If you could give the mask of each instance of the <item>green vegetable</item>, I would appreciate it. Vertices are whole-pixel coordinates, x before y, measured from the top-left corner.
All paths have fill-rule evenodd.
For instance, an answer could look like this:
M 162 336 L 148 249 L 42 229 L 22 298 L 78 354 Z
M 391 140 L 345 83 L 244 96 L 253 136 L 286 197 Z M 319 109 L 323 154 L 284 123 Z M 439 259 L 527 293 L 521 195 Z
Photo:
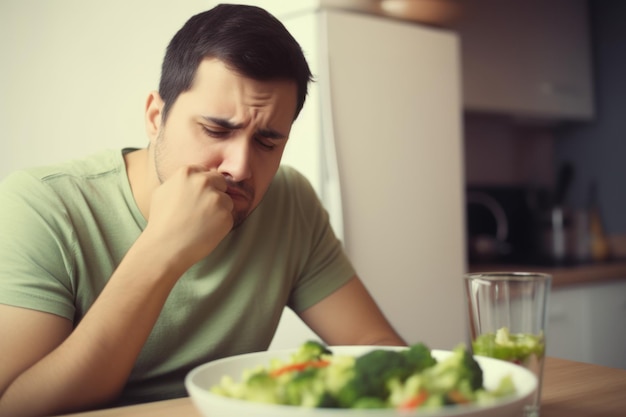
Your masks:
M 329 400 L 325 397 L 326 389 L 323 379 L 319 378 L 320 372 L 324 372 L 322 368 L 309 368 L 295 374 L 285 385 L 284 389 L 285 395 L 285 403 L 291 405 L 301 405 L 307 407 L 318 407 L 321 403 L 325 403 Z
M 332 352 L 324 345 L 317 341 L 310 340 L 304 343 L 292 357 L 293 363 L 307 362 L 321 359 L 325 355 L 332 355 Z
M 389 397 L 390 391 L 387 383 L 392 380 L 403 382 L 411 375 L 434 365 L 436 361 L 432 356 L 429 348 L 422 344 L 412 345 L 408 350 L 399 351 L 378 349 L 365 354 L 355 360 L 354 375 L 351 379 L 338 394 L 338 403 L 344 408 L 354 408 L 359 399 L 367 398 L 367 404 L 375 403 L 374 398 L 383 402 Z
M 425 391 L 430 393 L 422 406 L 426 408 L 438 408 L 444 404 L 455 404 L 475 401 L 475 391 L 483 389 L 483 377 L 482 370 L 471 354 L 467 351 L 463 345 L 459 345 L 452 351 L 451 355 L 418 373 L 413 373 L 404 383 L 400 380 L 393 380 L 389 382 L 390 391 L 390 402 L 395 406 L 402 406 L 420 391 Z
M 402 381 L 406 379 L 411 373 L 411 369 L 407 356 L 397 351 L 380 349 L 372 351 L 363 355 L 356 359 L 354 367 L 354 375 L 338 394 L 338 402 L 342 408 L 350 408 L 361 398 L 373 398 L 384 399 L 390 394 L 386 384 L 389 379 L 396 378 Z
M 387 404 L 385 400 L 377 397 L 363 397 L 357 399 L 351 406 L 350 408 L 359 409 L 375 409 L 388 408 Z
M 460 388 L 465 388 L 465 384 L 472 392 L 483 387 L 483 371 L 474 358 L 462 344 L 453 350 L 451 355 L 434 366 L 424 371 L 425 377 L 430 380 L 426 387 L 434 390 L 443 391 L 448 391 Z
M 502 378 L 498 385 L 494 390 L 488 391 L 480 390 L 476 392 L 476 397 L 475 402 L 479 404 L 490 404 L 499 398 L 505 397 L 511 395 L 512 395 L 516 392 L 516 388 L 510 375 L 507 375 Z
M 474 391 L 483 387 L 483 377 L 482 370 L 471 354 L 467 350 L 463 345 L 460 345 L 453 350 L 451 355 L 446 358 L 435 365 L 425 370 L 423 374 L 426 389 L 437 392 L 445 392 L 453 390 L 470 391 Z
M 419 372 L 423 370 L 436 364 L 436 359 L 432 357 L 431 351 L 426 345 L 422 343 L 411 345 L 408 350 L 402 351 L 403 355 L 405 355 L 409 364 L 412 368 L 412 372 Z
M 487 333 L 479 336 L 472 342 L 472 347 L 475 354 L 485 356 L 491 357 L 519 364 L 524 364 L 530 356 L 535 355 L 539 358 L 543 358 L 545 347 L 542 335 L 522 334 L 511 334 L 508 328 L 504 327 L 494 333 Z
M 277 381 L 269 375 L 267 371 L 263 370 L 251 375 L 247 380 L 244 391 L 242 394 L 244 398 L 254 401 L 273 404 L 279 401 L 276 388 L 277 386 Z
M 497 397 L 511 394 L 516 390 L 510 379 L 504 379 L 493 393 L 484 389 L 481 368 L 464 346 L 459 346 L 446 358 L 439 362 L 432 356 L 429 348 L 423 344 L 416 344 L 402 350 L 376 349 L 357 357 L 335 355 L 325 346 L 317 342 L 306 342 L 286 361 L 275 360 L 267 369 L 263 368 L 245 373 L 242 383 L 236 383 L 229 377 L 225 377 L 220 384 L 210 390 L 216 394 L 253 401 L 310 407 L 371 409 L 390 408 L 394 407 L 400 410 L 412 410 L 417 408 L 436 409 L 448 404 L 460 404 L 472 402 L 488 402 Z

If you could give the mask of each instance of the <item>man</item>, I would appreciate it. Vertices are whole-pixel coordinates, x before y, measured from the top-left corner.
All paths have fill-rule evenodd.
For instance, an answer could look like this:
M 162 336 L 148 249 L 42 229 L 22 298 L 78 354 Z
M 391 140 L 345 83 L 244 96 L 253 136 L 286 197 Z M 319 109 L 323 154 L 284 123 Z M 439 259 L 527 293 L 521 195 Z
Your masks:
M 145 123 L 150 145 L 145 149 L 104 152 L 79 161 L 15 173 L 0 185 L 0 357 L 0 415 L 48 415 L 106 406 L 184 396 L 183 376 L 192 368 L 211 359 L 268 348 L 284 306 L 289 306 L 328 344 L 404 344 L 360 282 L 329 225 L 328 218 L 309 184 L 295 170 L 278 166 L 293 123 L 303 105 L 311 75 L 300 47 L 277 20 L 261 9 L 248 6 L 221 5 L 191 18 L 170 42 L 164 60 L 159 92 L 152 92 L 146 102 Z

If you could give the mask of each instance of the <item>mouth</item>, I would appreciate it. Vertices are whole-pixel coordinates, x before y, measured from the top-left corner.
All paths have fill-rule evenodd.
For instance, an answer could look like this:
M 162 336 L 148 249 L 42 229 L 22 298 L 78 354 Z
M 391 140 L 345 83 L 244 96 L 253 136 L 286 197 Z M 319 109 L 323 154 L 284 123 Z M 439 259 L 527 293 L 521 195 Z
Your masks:
M 255 197 L 255 191 L 254 186 L 250 183 L 246 181 L 235 181 L 229 176 L 225 176 L 227 188 L 226 193 L 235 201 L 244 202 L 249 203 L 253 201 Z
M 237 227 L 242 224 L 250 213 L 255 196 L 255 188 L 246 183 L 242 182 L 236 183 L 227 179 L 227 188 L 226 193 L 229 195 L 233 202 L 233 215 L 235 224 L 234 227 Z
M 229 185 L 226 191 L 227 194 L 234 200 L 243 200 L 247 201 L 250 200 L 250 193 L 240 187 L 234 186 Z

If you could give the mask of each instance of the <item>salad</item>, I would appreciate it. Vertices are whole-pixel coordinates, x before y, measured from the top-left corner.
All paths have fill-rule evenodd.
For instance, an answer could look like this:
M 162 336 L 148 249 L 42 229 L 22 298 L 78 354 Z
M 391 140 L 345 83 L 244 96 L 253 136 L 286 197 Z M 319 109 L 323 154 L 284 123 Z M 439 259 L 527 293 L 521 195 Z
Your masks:
M 545 344 L 542 334 L 536 335 L 521 333 L 512 334 L 507 327 L 502 327 L 494 333 L 486 333 L 478 336 L 472 343 L 473 352 L 477 355 L 487 356 L 526 366 L 529 360 L 533 358 L 540 359 L 544 357 Z
M 510 376 L 505 376 L 493 391 L 484 388 L 482 370 L 471 354 L 461 345 L 454 349 L 448 357 L 439 361 L 432 356 L 429 348 L 423 344 L 416 344 L 401 350 L 376 349 L 359 356 L 334 355 L 328 347 L 316 341 L 305 342 L 288 360 L 273 359 L 269 364 L 245 372 L 240 382 L 236 382 L 231 376 L 224 376 L 220 382 L 209 389 L 215 394 L 245 400 L 274 404 L 312 407 L 337 408 L 395 408 L 401 410 L 413 410 L 418 408 L 437 409 L 447 405 L 475 403 L 484 404 L 515 393 L 516 389 Z

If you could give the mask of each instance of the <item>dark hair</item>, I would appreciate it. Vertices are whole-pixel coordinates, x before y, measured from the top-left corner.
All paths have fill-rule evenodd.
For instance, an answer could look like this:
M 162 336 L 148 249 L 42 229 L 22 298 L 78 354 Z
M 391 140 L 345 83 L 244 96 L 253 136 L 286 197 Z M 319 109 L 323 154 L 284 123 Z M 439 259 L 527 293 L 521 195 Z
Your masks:
M 168 113 L 178 96 L 191 88 L 198 66 L 203 59 L 209 57 L 217 58 L 233 70 L 246 77 L 258 80 L 286 79 L 295 81 L 297 86 L 297 103 L 294 121 L 303 107 L 307 93 L 308 82 L 312 80 L 312 75 L 300 46 L 280 21 L 263 9 L 254 6 L 221 4 L 213 8 L 191 17 L 172 39 L 167 48 L 163 63 L 159 91 L 164 103 L 162 122 L 166 120 Z

